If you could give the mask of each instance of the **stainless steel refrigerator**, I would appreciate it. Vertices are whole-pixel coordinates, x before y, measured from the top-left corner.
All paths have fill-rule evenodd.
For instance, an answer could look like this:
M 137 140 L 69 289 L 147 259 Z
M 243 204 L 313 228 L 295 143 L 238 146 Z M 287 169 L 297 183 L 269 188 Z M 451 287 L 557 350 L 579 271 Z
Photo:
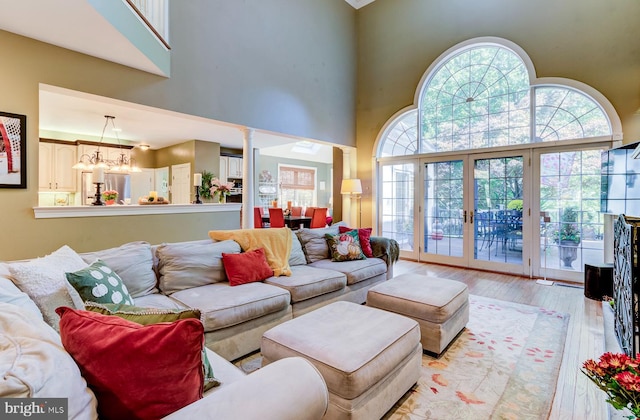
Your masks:
M 103 185 L 101 185 L 101 192 L 108 190 L 113 190 L 118 191 L 118 195 L 117 204 L 121 204 L 127 199 L 131 199 L 131 183 L 129 174 L 117 173 L 105 173 L 105 181 Z M 96 186 L 92 181 L 92 172 L 82 172 L 82 189 L 83 205 L 91 205 L 95 199 Z

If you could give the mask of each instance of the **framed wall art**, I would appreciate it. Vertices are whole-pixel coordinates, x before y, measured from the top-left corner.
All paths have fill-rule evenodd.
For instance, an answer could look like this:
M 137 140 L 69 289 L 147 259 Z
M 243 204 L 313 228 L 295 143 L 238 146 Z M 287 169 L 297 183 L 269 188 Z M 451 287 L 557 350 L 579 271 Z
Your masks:
M 26 116 L 22 115 L 3 112 L 0 111 L 0 188 L 27 188 L 26 177 Z

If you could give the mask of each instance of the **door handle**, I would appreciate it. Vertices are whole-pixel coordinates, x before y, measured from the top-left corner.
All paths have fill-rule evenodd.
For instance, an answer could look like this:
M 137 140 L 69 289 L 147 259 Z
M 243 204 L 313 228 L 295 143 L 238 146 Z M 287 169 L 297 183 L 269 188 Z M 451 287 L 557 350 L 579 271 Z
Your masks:
M 473 224 L 474 222 L 474 220 L 473 222 L 474 214 L 472 210 L 470 213 L 470 223 Z
M 463 223 L 467 223 L 467 212 L 465 209 L 463 212 Z

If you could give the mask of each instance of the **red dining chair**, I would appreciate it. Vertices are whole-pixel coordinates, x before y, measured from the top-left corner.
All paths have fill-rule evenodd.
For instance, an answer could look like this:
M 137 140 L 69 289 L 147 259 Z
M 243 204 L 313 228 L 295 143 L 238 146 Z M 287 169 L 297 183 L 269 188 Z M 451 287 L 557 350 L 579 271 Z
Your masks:
M 273 228 L 281 228 L 285 227 L 285 224 L 283 210 L 280 208 L 274 208 L 270 207 L 269 209 L 270 221 L 270 227 Z
M 265 227 L 262 220 L 262 208 L 260 207 L 254 207 L 254 228 L 263 228 Z
M 294 206 L 292 207 L 291 208 L 291 216 L 297 217 L 302 216 L 302 207 L 300 206 Z
M 327 208 L 315 208 L 313 212 L 312 219 L 310 224 L 310 228 L 322 228 L 326 227 L 327 222 L 326 217 L 327 219 Z
M 317 207 L 307 207 L 305 210 L 304 216 L 307 217 L 312 217 L 315 209 Z

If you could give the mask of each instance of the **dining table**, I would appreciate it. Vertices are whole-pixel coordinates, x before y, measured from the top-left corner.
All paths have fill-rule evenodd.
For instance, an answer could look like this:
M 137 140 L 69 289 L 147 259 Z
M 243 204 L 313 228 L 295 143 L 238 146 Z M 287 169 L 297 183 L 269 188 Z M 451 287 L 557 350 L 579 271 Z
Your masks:
M 311 222 L 312 217 L 302 216 L 284 216 L 285 227 L 286 226 L 293 230 L 296 230 L 302 227 L 310 228 Z M 270 218 L 268 214 L 262 216 L 263 223 L 270 223 Z

